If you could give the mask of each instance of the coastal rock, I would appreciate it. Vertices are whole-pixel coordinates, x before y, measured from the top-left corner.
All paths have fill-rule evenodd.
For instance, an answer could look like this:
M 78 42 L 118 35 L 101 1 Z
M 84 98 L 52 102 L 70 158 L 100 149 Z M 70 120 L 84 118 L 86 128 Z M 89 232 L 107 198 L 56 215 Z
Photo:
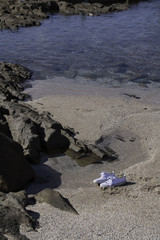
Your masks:
M 24 104 L 19 101 L 23 98 L 27 97 L 21 93 L 23 89 L 20 84 L 23 81 L 29 78 L 31 75 L 28 70 L 19 65 L 7 63 L 0 63 L 0 72 L 1 74 L 0 81 L 5 84 L 1 84 L 0 95 L 1 96 L 0 103 L 0 131 L 17 142 L 23 147 L 23 151 L 27 161 L 33 164 L 37 164 L 40 163 L 41 157 L 40 153 L 44 151 L 48 154 L 52 154 L 63 153 L 69 149 L 73 150 L 75 153 L 85 154 L 92 154 L 98 156 L 99 158 L 108 157 L 115 157 L 114 153 L 111 154 L 108 150 L 101 150 L 96 147 L 78 140 L 75 138 L 75 134 L 73 130 L 69 128 L 63 128 L 61 124 L 53 120 L 49 113 L 45 112 L 40 114 L 30 106 L 28 104 Z M 6 81 L 8 85 L 9 97 L 6 97 Z
M 77 214 L 77 212 L 73 207 L 68 200 L 69 199 L 64 198 L 60 193 L 51 189 L 47 188 L 48 189 L 45 189 L 35 195 L 36 200 L 41 203 L 44 202 L 45 202 L 56 208 L 58 208 L 64 211 L 69 211 L 69 212 Z
M 15 238 L 16 239 L 21 239 L 27 240 L 28 238 L 23 235 L 21 235 L 19 229 L 21 224 L 23 224 L 30 230 L 34 230 L 37 224 L 35 220 L 28 214 L 25 208 L 27 204 L 27 196 L 25 192 L 26 191 L 19 191 L 21 192 L 5 194 L 0 192 L 0 235 L 1 239 L 5 239 L 5 236 L 2 234 L 6 234 L 11 236 Z
M 65 136 L 61 134 L 62 127 L 61 124 L 53 120 L 48 114 L 44 113 L 45 114 L 40 114 L 34 110 L 29 106 L 27 104 L 23 104 L 5 101 L 1 103 L 4 109 L 8 110 L 8 115 L 5 116 L 7 120 L 10 131 L 13 139 L 22 145 L 25 154 L 29 162 L 35 164 L 40 162 L 40 151 L 44 151 L 49 154 L 64 152 L 69 146 L 69 140 Z
M 12 138 L 17 142 L 21 144 L 24 150 L 24 153 L 27 159 L 30 163 L 35 164 L 40 162 L 40 153 L 42 149 L 41 148 L 40 140 L 38 134 L 38 125 L 28 117 L 27 117 L 24 112 L 23 116 L 22 114 L 20 115 L 13 114 L 13 115 L 6 116 L 6 118 L 8 122 L 9 128 L 12 134 Z
M 17 0 L 13 1 L 14 0 L 1 0 L 0 5 L 0 29 L 17 29 L 20 27 L 33 26 L 37 26 L 41 25 L 40 19 L 44 19 L 49 17 L 48 13 L 52 13 L 51 14 L 59 12 L 63 14 L 69 15 L 74 14 L 80 14 L 92 16 L 102 14 L 108 13 L 116 11 L 120 11 L 128 9 L 129 5 L 135 3 L 139 2 L 141 0 L 84 0 L 86 1 L 78 0 L 67 0 L 63 1 L 55 0 L 25 0 L 21 1 Z
M 38 1 L 32 0 L 28 1 L 24 1 L 14 0 L 16 1 L 9 0 L 5 0 L 7 1 L 2 1 L 0 4 L 0 14 L 1 12 L 0 21 L 0 28 L 3 29 L 16 29 L 20 27 L 32 26 L 34 25 L 39 26 L 40 24 L 40 19 L 48 18 L 48 16 L 45 12 L 50 12 L 51 13 L 56 12 L 59 10 L 58 6 L 56 2 L 52 0 L 42 0 Z
M 24 100 L 27 96 L 27 95 L 22 93 L 23 89 L 23 88 L 20 84 L 31 77 L 31 74 L 28 69 L 25 68 L 19 65 L 10 63 L 0 62 L 0 99 L 10 101 L 11 99 L 16 100 Z
M 4 134 L 0 133 L 0 191 L 7 192 L 13 191 L 17 191 L 34 178 L 34 172 L 25 159 L 21 145 L 4 135 Z
M 85 2 L 80 2 L 78 3 L 73 1 L 69 2 L 60 2 L 62 1 L 58 2 L 59 8 L 60 13 L 67 14 L 67 15 L 76 14 L 80 14 L 87 15 L 91 16 L 96 15 L 108 13 L 115 11 L 120 11 L 129 9 L 128 8 L 128 3 L 125 1 L 121 1 L 124 3 L 116 3 L 108 5 L 106 2 L 107 1 L 103 1 L 89 2 L 91 1 Z

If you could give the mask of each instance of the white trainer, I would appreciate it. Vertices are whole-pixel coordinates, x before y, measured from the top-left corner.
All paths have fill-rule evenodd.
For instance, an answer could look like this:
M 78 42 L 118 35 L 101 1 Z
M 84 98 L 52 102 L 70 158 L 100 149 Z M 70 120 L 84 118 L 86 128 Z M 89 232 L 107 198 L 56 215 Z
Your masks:
M 123 185 L 126 183 L 126 176 L 122 177 L 123 178 L 119 178 L 115 176 L 113 177 L 111 177 L 106 180 L 106 181 L 101 183 L 100 186 L 102 188 L 111 187 Z
M 106 181 L 108 178 L 115 177 L 115 176 L 114 172 L 110 173 L 108 173 L 104 171 L 102 171 L 100 175 L 100 178 L 98 178 L 92 181 L 95 183 L 100 184 Z

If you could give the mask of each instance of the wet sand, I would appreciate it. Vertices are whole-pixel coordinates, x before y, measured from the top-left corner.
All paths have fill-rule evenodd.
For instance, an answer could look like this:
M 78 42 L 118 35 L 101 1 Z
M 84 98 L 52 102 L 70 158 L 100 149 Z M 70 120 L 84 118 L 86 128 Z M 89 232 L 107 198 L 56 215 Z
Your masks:
M 106 145 L 112 148 L 119 156 L 118 160 L 110 162 L 102 161 L 96 164 L 91 164 L 85 167 L 80 167 L 77 162 L 64 155 L 43 159 L 43 163 L 35 168 L 39 176 L 34 184 L 28 188 L 28 194 L 34 194 L 48 186 L 60 192 L 63 196 L 67 198 L 80 215 L 76 215 L 62 211 L 44 203 L 37 203 L 27 208 L 35 212 L 39 215 L 40 228 L 35 232 L 28 232 L 24 229 L 21 230 L 30 239 L 36 240 L 41 239 L 51 240 L 52 239 L 94 239 L 98 240 L 115 239 L 159 239 L 160 231 L 159 225 L 160 203 L 160 163 L 159 159 L 160 129 L 160 101 L 157 92 L 142 90 L 122 89 L 110 89 L 101 95 L 69 94 L 51 96 L 39 99 L 29 102 L 33 107 L 41 111 L 49 111 L 55 120 L 59 121 L 64 126 L 68 126 L 74 128 L 77 138 L 92 143 L 97 143 L 99 146 Z M 128 183 L 124 186 L 103 190 L 92 181 L 99 176 L 101 171 L 110 171 L 114 170 L 116 175 L 126 174 Z M 45 184 L 44 179 L 48 180 Z

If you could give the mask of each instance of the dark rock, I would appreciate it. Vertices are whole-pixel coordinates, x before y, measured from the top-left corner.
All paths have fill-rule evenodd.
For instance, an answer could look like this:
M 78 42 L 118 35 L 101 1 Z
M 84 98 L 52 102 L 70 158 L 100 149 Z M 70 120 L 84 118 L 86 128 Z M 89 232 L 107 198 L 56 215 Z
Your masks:
M 7 192 L 11 191 L 15 191 L 21 189 L 23 186 L 34 178 L 34 172 L 25 159 L 21 145 L 4 135 L 4 134 L 0 133 L 0 191 Z
M 8 234 L 12 236 L 16 239 L 22 239 L 26 240 L 29 238 L 27 238 L 23 235 L 20 234 L 19 229 L 20 225 L 23 224 L 29 229 L 27 230 L 34 230 L 37 224 L 27 212 L 25 208 L 27 200 L 27 197 L 25 191 L 21 191 L 21 192 L 5 194 L 4 193 L 0 193 L 0 232 L 3 238 L 3 234 Z
M 32 0 L 21 1 L 17 0 L 5 0 L 7 1 L 2 1 L 2 3 L 0 3 L 0 14 L 1 12 L 0 19 L 0 28 L 3 29 L 16 29 L 20 27 L 31 26 L 37 26 L 41 25 L 39 20 L 42 19 L 48 18 L 48 16 L 45 12 L 50 12 L 51 13 L 56 12 L 60 9 L 59 8 L 56 2 L 52 0 L 38 0 L 40 1 Z
M 22 115 L 15 114 L 8 116 L 6 116 L 10 130 L 12 134 L 12 138 L 17 142 L 21 144 L 24 150 L 24 153 L 27 159 L 30 163 L 35 164 L 40 162 L 40 153 L 42 149 L 41 148 L 40 140 L 38 134 L 38 125 L 28 117 L 26 117 L 25 113 Z
M 25 155 L 30 162 L 34 164 L 40 162 L 40 153 L 42 150 L 49 154 L 65 152 L 68 148 L 70 143 L 68 139 L 63 135 L 61 133 L 62 128 L 61 124 L 55 121 L 46 113 L 40 114 L 34 110 L 29 106 L 27 104 L 23 104 L 5 101 L 1 103 L 4 109 L 5 109 L 10 113 L 5 116 L 8 122 L 9 128 L 13 139 L 21 144 L 24 150 Z
M 28 69 L 25 68 L 19 65 L 10 63 L 0 62 L 0 99 L 9 101 L 13 99 L 14 100 L 24 100 L 26 96 L 26 95 L 22 93 L 23 88 L 20 84 L 31 77 L 31 74 Z
M 45 189 L 35 195 L 36 200 L 41 203 L 44 202 L 45 202 L 56 208 L 58 208 L 65 211 L 69 211 L 69 212 L 77 214 L 77 212 L 73 207 L 68 200 L 69 199 L 64 198 L 60 193 L 51 189 L 47 188 L 48 189 Z
M 92 14 L 93 15 L 97 15 L 111 12 L 116 11 L 128 10 L 128 4 L 125 0 L 111 1 L 98 0 L 94 1 L 90 0 L 86 2 L 84 1 L 76 1 L 72 0 L 74 1 L 67 1 L 63 2 L 59 1 L 58 3 L 59 7 L 59 11 L 64 14 L 83 14 L 88 15 Z
M 7 238 L 2 234 L 0 232 L 0 239 L 3 240 L 8 240 L 8 238 Z
M 4 116 L 5 112 L 3 108 L 3 107 L 0 106 L 0 132 L 1 132 L 9 137 L 11 137 L 11 135 L 8 125 L 6 118 Z

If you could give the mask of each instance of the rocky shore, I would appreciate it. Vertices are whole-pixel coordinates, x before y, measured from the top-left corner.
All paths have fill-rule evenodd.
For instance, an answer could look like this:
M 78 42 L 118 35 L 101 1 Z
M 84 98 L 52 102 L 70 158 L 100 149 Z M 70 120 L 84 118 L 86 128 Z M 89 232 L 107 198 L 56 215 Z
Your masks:
M 41 24 L 41 20 L 49 17 L 49 14 L 58 13 L 69 15 L 74 14 L 82 14 L 91 16 L 96 15 L 110 13 L 116 11 L 128 10 L 130 4 L 139 2 L 136 0 L 106 0 L 108 1 L 102 0 L 72 0 L 63 1 L 57 0 L 23 0 L 25 1 L 17 0 L 2 0 L 0 3 L 0 29 L 9 29 L 14 30 L 20 27 L 33 26 L 38 26 Z
M 106 157 L 115 159 L 116 155 L 110 148 L 104 150 L 94 145 L 85 143 L 77 139 L 73 130 L 69 128 L 65 128 L 58 122 L 54 120 L 48 112 L 39 113 L 26 103 L 22 101 L 29 97 L 22 92 L 23 88 L 21 84 L 32 76 L 29 70 L 21 66 L 15 64 L 0 62 L 0 141 L 1 145 L 0 152 L 0 191 L 2 192 L 0 196 L 1 202 L 1 208 L 0 212 L 2 221 L 7 223 L 2 225 L 1 233 L 18 234 L 18 225 L 22 222 L 16 222 L 17 226 L 15 232 L 12 232 L 12 218 L 14 224 L 15 215 L 11 216 L 5 211 L 9 211 L 6 207 L 12 210 L 12 198 L 11 202 L 7 200 L 9 192 L 13 192 L 23 190 L 26 184 L 30 183 L 35 177 L 34 171 L 30 164 L 39 164 L 41 161 L 41 153 L 44 152 L 47 154 L 60 154 L 68 151 L 68 154 L 77 156 L 77 158 L 92 156 L 93 159 L 97 160 Z M 26 216 L 30 219 L 23 206 L 23 211 L 21 213 L 20 219 L 26 218 Z M 20 206 L 15 204 L 14 208 L 18 207 L 22 208 L 21 203 Z M 13 198 L 15 198 L 14 192 L 13 194 Z M 9 219 L 5 216 L 9 215 Z
M 159 196 L 160 192 L 159 179 L 159 140 L 160 135 L 159 128 L 159 96 L 150 92 L 144 92 L 110 89 L 106 97 L 82 96 L 55 96 L 28 102 L 23 102 L 28 96 L 23 93 L 22 83 L 31 77 L 29 70 L 16 64 L 0 62 L 0 69 L 0 141 L 1 145 L 0 152 L 0 235 L 1 239 L 43 239 L 44 235 L 49 240 L 55 233 L 54 240 L 65 235 L 64 239 L 70 239 L 73 233 L 74 239 L 95 239 L 90 235 L 93 231 L 97 238 L 100 231 L 103 239 L 110 239 L 105 237 L 108 232 L 104 225 L 106 218 L 102 213 L 104 209 L 116 218 L 106 224 L 119 240 L 123 237 L 123 231 L 112 229 L 118 214 L 125 215 L 126 224 L 136 211 L 138 215 L 138 225 L 131 221 L 127 229 L 135 225 L 134 235 L 138 228 L 142 237 L 144 228 L 140 224 L 143 220 L 149 230 L 149 237 L 156 237 L 159 227 L 155 226 L 153 234 L 151 226 L 151 220 L 148 216 L 154 214 L 155 219 L 159 216 L 153 202 L 159 207 Z M 101 191 L 91 182 L 103 170 L 111 171 L 116 169 L 116 173 L 126 173 L 128 184 L 125 186 Z M 43 164 L 41 157 L 42 152 L 50 160 Z M 74 225 L 74 235 L 71 227 L 69 221 Z M 63 225 L 67 229 L 66 233 L 60 226 Z M 87 238 L 83 237 L 83 232 L 87 233 Z M 115 211 L 115 202 L 119 208 Z M 102 224 L 97 228 L 97 221 Z M 83 229 L 79 229 L 79 225 L 83 225 Z M 126 207 L 129 212 L 126 217 Z M 56 226 L 52 225 L 53 218 Z M 64 152 L 72 158 L 67 157 Z M 76 164 L 72 159 L 76 160 Z

